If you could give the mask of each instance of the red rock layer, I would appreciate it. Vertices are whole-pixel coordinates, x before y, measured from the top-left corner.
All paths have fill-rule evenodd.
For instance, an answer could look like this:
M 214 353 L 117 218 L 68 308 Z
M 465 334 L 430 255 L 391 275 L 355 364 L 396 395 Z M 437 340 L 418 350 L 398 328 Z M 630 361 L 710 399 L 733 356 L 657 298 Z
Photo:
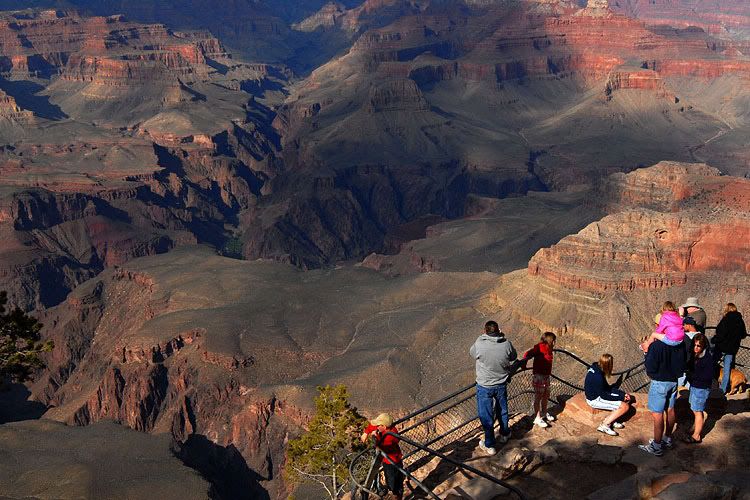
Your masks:
M 590 225 L 577 234 L 565 238 L 550 248 L 540 250 L 529 263 L 529 273 L 565 287 L 599 293 L 621 290 L 629 291 L 640 288 L 662 288 L 684 284 L 692 272 L 750 273 L 750 263 L 750 180 L 718 176 L 718 171 L 707 166 L 664 163 L 651 168 L 616 176 L 608 187 L 613 202 L 612 206 L 627 209 Z
M 81 17 L 73 13 L 54 11 L 42 11 L 24 15 L 5 13 L 0 20 L 0 70 L 14 72 L 39 74 L 45 76 L 59 72 L 67 79 L 77 81 L 91 81 L 97 77 L 102 81 L 112 80 L 111 84 L 130 78 L 137 80 L 152 77 L 160 72 L 151 68 L 158 64 L 161 69 L 182 78 L 204 77 L 207 72 L 205 65 L 207 57 L 227 57 L 226 52 L 217 40 L 205 32 L 174 33 L 162 25 L 145 25 L 127 22 L 122 16 L 100 17 Z

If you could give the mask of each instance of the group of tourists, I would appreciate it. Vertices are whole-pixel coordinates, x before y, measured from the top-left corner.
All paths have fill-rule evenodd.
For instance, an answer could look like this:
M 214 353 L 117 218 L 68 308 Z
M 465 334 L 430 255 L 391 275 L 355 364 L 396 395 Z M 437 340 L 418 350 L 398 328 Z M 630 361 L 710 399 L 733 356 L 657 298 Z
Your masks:
M 706 314 L 695 297 L 691 297 L 678 309 L 671 300 L 664 303 L 660 312 L 653 321 L 657 324 L 655 332 L 640 346 L 645 353 L 645 370 L 651 380 L 648 396 L 648 406 L 653 422 L 653 438 L 639 448 L 653 455 L 662 456 L 664 451 L 673 447 L 673 434 L 676 422 L 674 407 L 680 387 L 687 387 L 689 391 L 688 403 L 694 416 L 693 429 L 683 440 L 687 443 L 701 443 L 704 423 L 707 417 L 705 409 L 721 361 L 722 367 L 718 387 L 724 397 L 730 390 L 730 379 L 742 339 L 747 336 L 745 323 L 735 304 L 726 303 L 711 343 L 705 334 Z
M 639 448 L 658 456 L 673 446 L 672 436 L 675 426 L 674 406 L 679 387 L 689 387 L 689 404 L 694 416 L 694 425 L 685 442 L 701 443 L 703 427 L 707 416 L 705 406 L 716 377 L 719 362 L 723 366 L 719 386 L 723 394 L 729 392 L 732 369 L 742 339 L 747 336 L 744 320 L 733 303 L 726 304 L 712 341 L 705 335 L 706 313 L 696 297 L 691 297 L 679 308 L 667 300 L 655 319 L 656 329 L 641 345 L 645 358 L 645 369 L 650 381 L 647 407 L 652 416 L 655 436 Z M 506 443 L 510 436 L 507 397 L 507 383 L 514 372 L 533 360 L 534 425 L 545 429 L 555 418 L 547 412 L 556 335 L 545 331 L 539 343 L 519 357 L 512 344 L 493 320 L 485 324 L 485 331 L 470 348 L 470 355 L 475 360 L 477 389 L 476 395 L 478 415 L 483 428 L 483 437 L 478 446 L 488 454 L 496 454 L 496 443 Z M 584 384 L 586 402 L 593 408 L 609 412 L 597 428 L 599 432 L 615 437 L 624 426 L 623 420 L 635 404 L 635 397 L 620 389 L 623 380 L 622 375 L 613 383 L 608 382 L 613 375 L 614 357 L 606 352 L 587 371 Z M 499 421 L 499 433 L 495 434 L 495 420 Z
M 691 297 L 678 309 L 671 300 L 664 303 L 659 314 L 654 318 L 655 330 L 640 346 L 645 355 L 645 369 L 650 381 L 647 407 L 653 419 L 653 438 L 638 448 L 657 456 L 662 456 L 665 449 L 671 449 L 674 445 L 672 437 L 676 422 L 674 408 L 680 386 L 689 389 L 688 403 L 694 416 L 693 429 L 683 438 L 686 443 L 701 443 L 704 423 L 707 417 L 705 407 L 715 380 L 719 361 L 723 364 L 719 386 L 722 396 L 730 390 L 730 377 L 742 339 L 747 336 L 744 320 L 733 303 L 726 304 L 712 341 L 705 335 L 706 313 L 695 297 Z M 613 358 L 610 354 L 603 354 L 598 362 L 591 365 L 585 378 L 585 394 L 587 402 L 592 408 L 611 411 L 596 430 L 616 437 L 617 430 L 625 427 L 620 420 L 629 412 L 634 403 L 634 397 L 621 390 L 622 376 L 611 385 L 607 380 L 612 376 Z
M 719 363 L 723 366 L 718 385 L 723 395 L 729 392 L 732 369 L 743 338 L 747 336 L 744 320 L 734 304 L 727 303 L 710 343 L 706 335 L 706 313 L 696 297 L 691 297 L 679 308 L 670 301 L 665 302 L 655 318 L 656 329 L 640 346 L 645 356 L 645 369 L 650 381 L 647 407 L 653 419 L 653 438 L 638 448 L 657 456 L 662 456 L 665 450 L 673 447 L 672 437 L 676 424 L 674 408 L 679 387 L 689 387 L 689 406 L 694 415 L 694 426 L 684 440 L 688 443 L 700 443 L 706 417 L 705 406 L 714 383 Z M 556 334 L 545 331 L 538 343 L 519 357 L 515 348 L 495 321 L 487 321 L 483 332 L 470 348 L 470 355 L 475 360 L 477 410 L 484 434 L 478 445 L 488 455 L 496 454 L 496 443 L 505 444 L 510 438 L 507 386 L 512 375 L 532 361 L 532 383 L 534 394 L 534 425 L 544 429 L 556 418 L 547 412 Z M 617 430 L 624 428 L 623 419 L 636 404 L 634 396 L 620 389 L 623 379 L 622 375 L 613 383 L 608 382 L 613 375 L 614 357 L 606 352 L 587 369 L 584 385 L 585 398 L 590 407 L 609 412 L 596 430 L 611 436 L 618 436 Z M 362 436 L 362 440 L 374 439 L 377 447 L 384 452 L 383 465 L 388 488 L 398 500 L 403 494 L 402 456 L 392 417 L 386 413 L 371 421 Z M 497 435 L 494 428 L 496 420 L 500 425 Z

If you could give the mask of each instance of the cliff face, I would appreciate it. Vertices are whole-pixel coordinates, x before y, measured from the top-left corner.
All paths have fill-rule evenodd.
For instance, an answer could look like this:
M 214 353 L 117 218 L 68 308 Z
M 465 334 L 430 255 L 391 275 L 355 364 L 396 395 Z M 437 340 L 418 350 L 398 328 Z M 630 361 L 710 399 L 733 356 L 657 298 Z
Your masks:
M 654 25 L 664 24 L 683 27 L 692 26 L 699 27 L 710 33 L 731 33 L 747 27 L 750 22 L 750 8 L 747 3 L 740 0 L 723 0 L 719 2 L 695 2 L 687 0 L 626 0 L 618 2 L 612 2 L 610 8 L 630 16 L 636 17 Z
M 96 77 L 109 84 L 114 84 L 119 80 L 124 85 L 124 78 L 140 79 L 152 79 L 147 75 L 138 73 L 138 62 L 149 62 L 158 63 L 174 74 L 186 78 L 195 78 L 196 68 L 206 63 L 206 57 L 224 57 L 226 53 L 220 43 L 208 33 L 173 33 L 162 25 L 142 25 L 126 21 L 123 16 L 95 17 L 82 17 L 72 12 L 58 11 L 37 11 L 29 15 L 5 13 L 0 20 L 0 45 L 3 56 L 3 70 L 16 74 L 32 73 L 37 76 L 49 76 L 56 73 L 62 73 L 64 79 L 90 81 Z M 125 61 L 135 61 L 129 66 Z
M 200 441 L 205 440 L 218 450 L 232 448 L 247 459 L 247 466 L 257 473 L 258 479 L 270 482 L 272 494 L 279 469 L 288 427 L 301 419 L 298 412 L 257 389 L 241 371 L 253 364 L 252 358 L 240 358 L 208 348 L 205 328 L 178 329 L 166 337 L 151 341 L 133 337 L 148 321 L 165 313 L 169 308 L 168 298 L 159 293 L 158 284 L 148 274 L 119 271 L 104 279 L 79 287 L 67 303 L 45 314 L 49 337 L 54 339 L 57 347 L 49 359 L 47 376 L 36 383 L 35 391 L 39 400 L 53 407 L 45 416 L 72 425 L 85 426 L 104 420 L 113 420 L 135 430 L 156 433 L 169 432 L 179 444 L 179 457 L 200 471 L 209 457 L 201 455 L 210 452 Z M 220 488 L 234 490 L 230 473 L 225 479 L 208 476 Z M 248 490 L 242 495 L 265 492 L 256 479 L 247 484 Z M 216 453 L 214 466 L 231 457 L 224 452 Z M 226 466 L 237 467 L 235 457 Z
M 706 166 L 664 163 L 648 169 L 614 177 L 607 187 L 614 195 L 609 209 L 619 211 L 589 226 L 577 234 L 565 238 L 551 248 L 541 250 L 529 263 L 529 273 L 564 287 L 599 293 L 618 291 L 632 291 L 639 288 L 666 288 L 685 284 L 691 274 L 709 273 L 747 274 L 749 269 L 746 256 L 750 250 L 747 237 L 750 232 L 750 184 L 746 180 L 720 176 L 717 171 Z
M 0 231 L 6 236 L 0 248 L 0 287 L 7 288 L 14 303 L 24 308 L 48 307 L 57 304 L 77 285 L 109 267 L 119 265 L 135 257 L 167 252 L 177 246 L 204 241 L 221 248 L 228 237 L 224 224 L 236 222 L 237 214 L 255 204 L 266 176 L 260 170 L 267 169 L 254 155 L 255 148 L 268 152 L 268 143 L 251 136 L 239 127 L 235 130 L 214 136 L 190 136 L 191 142 L 158 136 L 164 147 L 140 138 L 132 138 L 71 145 L 20 145 L 5 152 L 5 163 L 0 168 L 4 190 L 0 198 Z M 225 148 L 232 156 L 218 155 L 217 147 Z M 250 170 L 248 164 L 254 165 L 259 171 Z
M 209 242 L 221 249 L 231 236 L 229 226 L 237 224 L 238 214 L 256 203 L 265 180 L 279 171 L 273 157 L 278 148 L 274 135 L 268 131 L 269 111 L 262 103 L 276 91 L 264 90 L 269 84 L 289 77 L 281 67 L 235 62 L 218 40 L 205 31 L 176 32 L 163 25 L 133 23 L 120 16 L 86 17 L 73 12 L 28 10 L 0 13 L 0 89 L 0 130 L 7 142 L 0 147 L 0 232 L 5 237 L 0 245 L 0 287 L 9 290 L 12 302 L 26 309 L 52 306 L 61 302 L 74 287 L 109 267 L 119 265 L 135 257 L 164 253 L 179 245 Z
M 152 433 L 169 432 L 178 443 L 179 455 L 200 470 L 212 448 L 236 451 L 245 465 L 244 480 L 252 479 L 249 491 L 281 498 L 286 494 L 280 477 L 286 440 L 297 433 L 310 414 L 310 404 L 316 385 L 345 382 L 354 394 L 354 403 L 367 412 L 380 408 L 406 409 L 419 390 L 420 363 L 429 359 L 429 338 L 438 340 L 441 326 L 464 321 L 472 312 L 464 303 L 478 304 L 495 279 L 489 274 L 442 276 L 415 276 L 405 280 L 388 280 L 369 270 L 353 268 L 303 273 L 289 266 L 268 262 L 247 262 L 219 257 L 208 249 L 182 248 L 168 254 L 131 261 L 76 288 L 64 303 L 43 313 L 44 337 L 55 340 L 55 348 L 47 360 L 48 368 L 31 389 L 37 399 L 51 407 L 44 416 L 73 425 L 86 425 L 111 419 L 131 428 Z M 394 390 L 372 395 L 371 381 L 377 372 Z M 406 334 L 383 338 L 384 321 Z M 232 488 L 225 474 L 216 474 L 217 487 Z M 214 466 L 231 457 L 229 452 L 215 457 Z M 401 352 L 411 351 L 413 359 L 407 363 Z M 435 302 L 446 307 L 435 315 Z M 436 324 L 424 320 L 435 316 Z M 383 316 L 383 306 L 392 311 Z
M 4 119 L 12 122 L 26 124 L 33 121 L 33 112 L 20 108 L 13 97 L 8 95 L 4 92 L 0 91 L 0 119 Z

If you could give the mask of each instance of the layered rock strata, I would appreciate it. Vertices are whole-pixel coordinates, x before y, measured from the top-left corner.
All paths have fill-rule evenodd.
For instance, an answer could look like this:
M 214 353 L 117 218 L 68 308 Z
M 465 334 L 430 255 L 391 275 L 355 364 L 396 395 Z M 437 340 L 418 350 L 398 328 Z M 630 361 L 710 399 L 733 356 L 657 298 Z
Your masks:
M 32 388 L 37 399 L 51 407 L 44 417 L 75 425 L 87 425 L 111 419 L 131 428 L 151 433 L 171 432 L 187 463 L 199 462 L 203 443 L 225 450 L 237 450 L 245 466 L 244 480 L 252 478 L 247 491 L 279 497 L 286 495 L 281 476 L 285 444 L 308 418 L 315 386 L 328 383 L 347 383 L 357 405 L 369 412 L 376 407 L 405 411 L 419 391 L 420 366 L 413 359 L 427 360 L 442 337 L 442 329 L 466 321 L 496 280 L 490 273 L 416 276 L 402 280 L 389 280 L 373 271 L 348 267 L 333 271 L 300 272 L 292 267 L 270 262 L 246 262 L 218 257 L 207 249 L 183 248 L 164 255 L 132 261 L 78 287 L 63 304 L 44 313 L 45 337 L 55 340 L 55 348 L 47 360 L 47 369 Z M 373 397 L 368 380 L 376 373 L 383 373 L 393 390 Z M 217 475 L 215 485 L 232 489 L 224 475 Z M 383 327 L 399 333 L 383 339 Z
M 529 273 L 564 287 L 599 293 L 630 291 L 641 288 L 667 288 L 687 283 L 689 275 L 703 273 L 730 273 L 747 274 L 750 270 L 747 256 L 750 251 L 750 184 L 747 180 L 721 176 L 717 170 L 701 165 L 662 163 L 652 168 L 614 177 L 608 187 L 614 194 L 611 206 L 619 211 L 562 240 L 551 248 L 542 250 L 529 262 Z

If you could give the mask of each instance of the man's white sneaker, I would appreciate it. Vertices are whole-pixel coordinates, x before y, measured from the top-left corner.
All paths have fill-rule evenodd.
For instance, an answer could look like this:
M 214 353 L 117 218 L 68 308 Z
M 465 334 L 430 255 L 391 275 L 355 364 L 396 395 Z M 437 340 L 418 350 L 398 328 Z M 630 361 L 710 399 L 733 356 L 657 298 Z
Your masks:
M 549 425 L 544 419 L 540 417 L 535 417 L 533 424 L 541 428 L 545 428 L 549 427 Z
M 624 424 L 623 424 L 619 422 L 614 422 L 612 425 L 613 428 L 616 429 L 622 429 L 625 427 Z
M 543 417 L 546 421 L 551 422 L 555 421 L 556 419 L 556 417 L 548 413 L 545 413 L 547 414 Z
M 618 433 L 616 432 L 610 427 L 604 424 L 602 424 L 597 427 L 597 431 L 604 433 L 611 436 L 618 436 Z
M 494 455 L 497 453 L 495 448 L 493 447 L 489 447 L 485 446 L 484 441 L 480 439 L 479 445 L 480 449 L 482 449 L 486 454 L 490 455 Z

